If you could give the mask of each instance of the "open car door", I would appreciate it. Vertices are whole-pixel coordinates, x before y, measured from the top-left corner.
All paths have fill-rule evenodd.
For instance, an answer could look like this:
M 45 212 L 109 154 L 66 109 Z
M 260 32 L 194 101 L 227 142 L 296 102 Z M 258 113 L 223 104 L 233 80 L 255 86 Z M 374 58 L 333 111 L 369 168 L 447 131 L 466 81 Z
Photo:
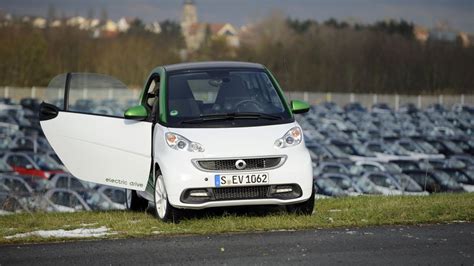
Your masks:
M 125 119 L 123 115 L 126 108 L 138 103 L 137 92 L 129 89 L 121 82 L 114 78 L 98 74 L 84 73 L 69 73 L 55 77 L 50 83 L 45 96 L 47 103 L 42 103 L 40 110 L 40 124 L 45 135 L 52 147 L 71 174 L 82 180 L 112 186 L 143 191 L 146 187 L 152 163 L 152 122 Z M 59 95 L 61 99 L 51 99 Z

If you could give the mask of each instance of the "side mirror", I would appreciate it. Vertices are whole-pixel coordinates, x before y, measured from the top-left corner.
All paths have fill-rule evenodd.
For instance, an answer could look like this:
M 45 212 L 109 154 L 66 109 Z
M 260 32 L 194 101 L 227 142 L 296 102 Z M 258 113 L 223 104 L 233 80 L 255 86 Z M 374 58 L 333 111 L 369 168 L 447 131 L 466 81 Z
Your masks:
M 148 110 L 142 105 L 137 105 L 126 110 L 124 114 L 125 119 L 139 120 L 137 121 L 144 120 L 148 117 Z
M 294 101 L 291 101 L 291 109 L 294 114 L 299 114 L 308 112 L 310 108 L 310 105 L 307 103 L 303 101 L 296 100 L 292 100 Z

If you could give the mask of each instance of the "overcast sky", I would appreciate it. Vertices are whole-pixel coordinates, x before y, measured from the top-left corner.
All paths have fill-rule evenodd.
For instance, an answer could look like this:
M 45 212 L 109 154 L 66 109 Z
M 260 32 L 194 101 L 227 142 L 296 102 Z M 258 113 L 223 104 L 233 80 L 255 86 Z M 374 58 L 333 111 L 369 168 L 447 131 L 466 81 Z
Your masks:
M 269 14 L 273 10 L 280 10 L 290 17 L 304 19 L 309 18 L 323 21 L 331 17 L 366 23 L 391 18 L 398 19 L 402 18 L 427 27 L 432 27 L 439 21 L 447 22 L 453 28 L 474 33 L 474 0 L 196 0 L 199 20 L 207 22 L 230 22 L 238 26 L 254 21 Z M 59 15 L 63 13 L 68 16 L 76 14 L 87 16 L 90 10 L 94 10 L 96 17 L 100 17 L 101 9 L 106 8 L 109 18 L 116 19 L 125 16 L 138 17 L 145 21 L 149 21 L 171 19 L 176 20 L 180 19 L 183 0 L 48 0 L 0 0 L 0 10 L 17 14 L 26 14 L 47 16 L 48 6 L 53 5 Z

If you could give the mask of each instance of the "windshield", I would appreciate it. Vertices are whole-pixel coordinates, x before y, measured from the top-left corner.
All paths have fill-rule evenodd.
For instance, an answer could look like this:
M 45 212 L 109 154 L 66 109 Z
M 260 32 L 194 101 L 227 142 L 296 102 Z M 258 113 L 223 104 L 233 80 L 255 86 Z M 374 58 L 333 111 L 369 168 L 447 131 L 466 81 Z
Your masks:
M 372 182 L 366 177 L 363 177 L 355 179 L 355 183 L 364 193 L 369 194 L 376 194 L 380 193 L 378 191 Z
M 435 174 L 436 179 L 437 177 L 438 182 L 445 186 L 452 188 L 456 188 L 459 187 L 459 184 L 452 178 L 447 174 L 444 172 L 440 171 L 436 171 Z
M 421 187 L 414 181 L 408 176 L 405 174 L 393 174 L 394 178 L 396 178 L 401 187 L 403 191 L 412 192 L 421 192 L 423 191 Z
M 417 144 L 421 146 L 424 151 L 429 154 L 437 154 L 438 152 L 433 146 L 426 142 L 422 140 L 416 140 Z
M 338 187 L 345 191 L 349 191 L 347 190 L 353 191 L 352 183 L 350 179 L 342 178 L 334 176 L 330 176 L 329 179 L 333 181 Z
M 369 157 L 374 157 L 375 155 L 375 154 L 362 145 L 356 143 L 352 145 L 354 146 L 353 147 L 360 153 L 364 156 Z
M 357 153 L 350 145 L 346 144 L 339 143 L 337 144 L 333 144 L 337 147 L 342 151 L 345 153 L 349 155 L 357 155 Z
M 324 165 L 322 171 L 324 173 L 335 173 L 348 174 L 348 172 L 343 166 L 337 165 Z
M 286 109 L 283 101 L 268 75 L 262 70 L 212 70 L 171 74 L 168 79 L 167 108 L 168 125 L 176 127 L 221 127 L 252 126 L 285 123 L 292 121 L 291 113 Z
M 401 173 L 402 171 L 402 169 L 400 167 L 393 163 L 383 163 L 382 165 L 384 166 L 387 172 L 392 173 Z
M 348 155 L 340 150 L 340 149 L 335 146 L 331 144 L 327 144 L 329 145 L 326 145 L 327 149 L 336 157 L 340 158 L 344 158 L 348 157 Z
M 316 179 L 315 182 L 319 188 L 320 188 L 326 193 L 330 195 L 335 195 L 333 196 L 340 195 L 344 195 L 344 192 L 336 183 L 329 179 L 325 178 L 318 178 L 320 179 Z
M 392 179 L 386 176 L 382 175 L 370 175 L 368 178 L 375 184 L 378 186 L 380 186 L 392 189 L 397 189 L 397 188 L 394 181 L 392 181 Z

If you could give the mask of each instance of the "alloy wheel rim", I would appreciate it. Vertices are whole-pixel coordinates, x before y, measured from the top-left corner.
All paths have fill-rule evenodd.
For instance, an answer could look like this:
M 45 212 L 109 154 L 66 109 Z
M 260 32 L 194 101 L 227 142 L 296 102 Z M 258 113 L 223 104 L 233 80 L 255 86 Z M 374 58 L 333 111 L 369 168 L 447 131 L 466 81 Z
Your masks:
M 157 177 L 157 183 L 155 186 L 155 205 L 157 213 L 160 218 L 164 218 L 165 215 L 167 210 L 167 196 L 166 191 L 164 187 L 162 176 L 161 175 Z

